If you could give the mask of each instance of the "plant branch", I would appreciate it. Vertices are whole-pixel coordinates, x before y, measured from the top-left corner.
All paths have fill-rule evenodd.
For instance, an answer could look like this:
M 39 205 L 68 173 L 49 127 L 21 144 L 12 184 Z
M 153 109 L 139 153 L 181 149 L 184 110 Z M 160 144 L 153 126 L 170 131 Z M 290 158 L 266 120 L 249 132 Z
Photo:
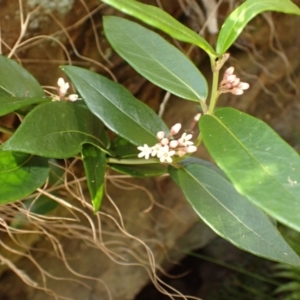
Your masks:
M 107 161 L 108 163 L 115 164 L 132 165 L 136 165 L 153 164 L 157 164 L 160 162 L 156 159 L 124 159 L 108 158 Z
M 213 114 L 219 95 L 218 90 L 219 72 L 219 68 L 215 68 L 215 62 L 212 58 L 211 60 L 211 64 L 213 76 L 212 80 L 211 93 L 210 101 L 209 106 L 208 114 Z
M 7 133 L 5 134 L 13 135 L 14 131 L 13 129 L 10 129 L 2 125 L 0 125 L 0 132 Z

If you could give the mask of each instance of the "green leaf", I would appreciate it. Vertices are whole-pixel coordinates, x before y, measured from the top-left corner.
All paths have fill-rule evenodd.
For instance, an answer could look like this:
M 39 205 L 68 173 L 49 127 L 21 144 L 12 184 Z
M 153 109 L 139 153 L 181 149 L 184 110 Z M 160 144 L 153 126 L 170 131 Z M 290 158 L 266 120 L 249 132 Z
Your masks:
M 281 13 L 300 15 L 300 8 L 289 0 L 247 0 L 231 13 L 225 21 L 219 33 L 216 46 L 216 50 L 219 55 L 224 54 L 228 49 L 235 41 L 249 21 L 259 14 L 266 11 L 270 11 L 283 12 Z
M 109 164 L 110 168 L 123 174 L 129 175 L 133 177 L 142 177 L 140 178 L 149 177 L 160 176 L 166 173 L 167 171 L 165 166 L 161 164 L 155 164 L 137 165 L 117 164 L 113 163 L 115 164 Z
M 55 186 L 61 184 L 63 184 L 64 180 L 65 173 L 65 169 L 64 167 L 60 165 L 59 161 L 55 159 L 50 159 L 48 160 L 49 164 L 50 172 L 49 174 L 48 183 L 50 186 Z
M 181 52 L 175 47 L 154 32 L 135 23 L 122 18 L 109 16 L 104 18 L 104 30 L 107 38 L 112 46 L 122 58 L 128 62 L 134 69 L 150 81 L 162 88 L 180 97 L 190 100 L 197 101 L 205 101 L 208 92 L 206 80 L 193 63 Z
M 132 96 L 130 92 L 121 85 L 110 80 L 100 75 L 84 69 L 72 66 L 65 66 L 61 68 L 70 78 L 92 113 L 102 120 L 105 125 L 117 134 L 135 145 L 141 145 L 146 144 L 153 145 L 157 142 L 156 133 L 159 131 L 165 131 L 167 134 L 169 130 L 162 120 L 146 105 Z
M 8 152 L 0 151 L 0 204 L 4 204 L 10 202 L 20 200 L 25 197 L 29 195 L 44 184 L 48 176 L 49 170 L 48 163 L 47 159 L 35 156 L 20 153 L 12 152 Z
M 126 140 L 119 136 L 118 136 L 112 141 L 110 149 L 114 154 L 117 158 L 136 158 L 139 152 L 139 151 L 136 146 L 130 143 Z
M 107 148 L 109 144 L 108 138 L 104 130 L 103 124 L 89 110 L 78 103 L 73 103 L 65 101 L 56 101 L 37 106 L 28 114 L 12 137 L 1 146 L 2 150 L 15 151 L 23 152 L 51 158 L 66 158 L 74 156 L 80 152 L 82 144 L 89 143 L 101 148 Z
M 200 129 L 202 133 L 204 142 L 209 152 L 219 166 L 227 175 L 238 191 L 271 216 L 286 225 L 300 231 L 300 159 L 298 153 L 284 141 L 265 123 L 253 117 L 231 108 L 224 108 L 216 111 L 215 116 L 205 115 L 200 119 Z
M 105 177 L 106 165 L 106 157 L 105 153 L 96 147 L 90 144 L 84 144 L 82 150 L 82 155 L 84 166 L 86 176 L 89 190 L 93 206 L 95 213 L 99 210 L 103 196 L 104 188 Z
M 34 77 L 26 70 L 14 61 L 4 56 L 0 55 L 0 95 L 2 96 L 27 97 L 25 98 L 36 97 L 40 97 L 44 96 L 44 92 L 42 88 Z
M 120 0 L 102 0 L 102 2 L 110 5 L 117 9 L 118 9 L 127 14 L 135 17 L 147 24 L 159 29 L 163 31 L 178 40 L 196 45 L 201 48 L 209 54 L 214 55 L 216 54 L 214 50 L 207 41 L 192 30 L 179 22 L 170 15 L 161 9 L 157 7 L 149 5 L 144 4 L 136 1 Z
M 208 161 L 198 158 L 191 156 L 184 159 L 185 160 L 180 161 L 180 165 L 183 166 L 189 165 L 190 164 L 194 164 L 201 165 L 208 168 L 222 176 L 224 178 L 228 180 L 228 179 L 226 175 L 220 168 Z
M 277 230 L 266 216 L 257 208 L 240 195 L 229 182 L 220 175 L 209 168 L 202 165 L 191 164 L 180 168 L 169 167 L 169 171 L 172 178 L 179 185 L 187 199 L 197 213 L 205 223 L 213 229 L 216 233 L 236 246 L 242 249 L 259 256 L 280 262 L 287 263 L 293 265 L 300 266 L 300 259 L 282 238 Z
M 57 208 L 58 204 L 57 202 L 44 195 L 42 195 L 37 199 L 35 199 L 25 200 L 23 203 L 26 208 L 30 208 L 30 212 L 36 214 L 45 215 L 50 212 Z
M 36 97 L 29 98 L 27 97 L 18 97 L 4 96 L 0 96 L 0 117 L 9 113 L 28 106 L 34 104 L 46 102 L 48 102 L 52 100 L 48 98 Z

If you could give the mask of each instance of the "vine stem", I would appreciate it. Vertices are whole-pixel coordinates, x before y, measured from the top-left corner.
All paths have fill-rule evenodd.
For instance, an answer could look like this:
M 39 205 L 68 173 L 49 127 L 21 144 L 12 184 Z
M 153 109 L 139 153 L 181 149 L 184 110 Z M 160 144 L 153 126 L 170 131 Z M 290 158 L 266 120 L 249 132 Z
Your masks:
M 137 165 L 154 164 L 158 164 L 159 162 L 159 160 L 155 159 L 124 159 L 108 158 L 107 161 L 109 163 L 115 164 L 132 165 Z

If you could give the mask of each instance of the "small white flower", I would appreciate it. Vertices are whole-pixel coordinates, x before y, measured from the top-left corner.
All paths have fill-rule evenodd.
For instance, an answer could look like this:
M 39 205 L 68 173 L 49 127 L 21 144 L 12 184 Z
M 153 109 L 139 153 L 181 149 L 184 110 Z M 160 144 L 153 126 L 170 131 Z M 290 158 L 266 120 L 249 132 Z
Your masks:
M 178 140 L 179 144 L 180 145 L 184 146 L 188 146 L 193 145 L 193 142 L 189 140 L 192 138 L 192 134 L 183 133 L 180 139 Z
M 161 163 L 166 162 L 171 163 L 173 161 L 172 158 L 172 157 L 175 153 L 175 151 L 173 150 L 169 150 L 169 147 L 167 146 L 163 146 L 165 147 L 162 147 L 157 155 L 157 156 L 160 160 Z
M 146 144 L 143 145 L 145 146 L 140 146 L 136 148 L 140 151 L 141 151 L 138 155 L 139 158 L 144 157 L 146 158 L 144 159 L 149 159 L 150 155 L 152 152 L 152 148 L 150 147 Z
M 163 146 L 159 143 L 156 144 L 156 145 L 151 148 L 152 149 L 151 154 L 151 156 L 156 156 L 159 152 Z

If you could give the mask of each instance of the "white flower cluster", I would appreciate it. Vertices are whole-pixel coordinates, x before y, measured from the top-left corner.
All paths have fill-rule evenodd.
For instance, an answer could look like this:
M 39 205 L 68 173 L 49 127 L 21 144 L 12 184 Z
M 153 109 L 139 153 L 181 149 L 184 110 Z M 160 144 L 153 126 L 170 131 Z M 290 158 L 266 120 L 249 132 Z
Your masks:
M 53 101 L 54 100 L 58 100 L 56 101 L 63 100 L 68 100 L 73 102 L 79 99 L 77 94 L 70 94 L 70 95 L 66 97 L 67 92 L 70 86 L 68 82 L 65 82 L 63 78 L 59 78 L 57 82 L 58 87 L 59 87 L 58 91 L 59 95 L 58 97 L 54 97 Z
M 187 153 L 191 153 L 196 152 L 197 148 L 191 140 L 192 138 L 192 134 L 183 133 L 179 139 L 175 139 L 174 135 L 178 134 L 181 128 L 181 124 L 177 123 L 171 128 L 170 133 L 166 138 L 165 136 L 165 132 L 161 131 L 156 134 L 159 143 L 151 147 L 146 144 L 142 146 L 137 147 L 139 151 L 141 151 L 138 155 L 139 158 L 145 157 L 145 159 L 149 159 L 150 156 L 159 158 L 160 162 L 164 163 L 165 162 L 171 163 L 173 161 L 172 156 L 176 155 L 180 157 L 184 156 Z M 200 113 L 198 117 L 200 119 Z
M 234 67 L 231 67 L 227 69 L 224 74 L 223 79 L 220 84 L 219 89 L 220 93 L 225 93 L 229 92 L 235 95 L 240 95 L 244 93 L 244 90 L 246 90 L 251 86 L 247 83 L 239 81 L 241 80 L 237 76 L 233 74 L 234 72 Z

